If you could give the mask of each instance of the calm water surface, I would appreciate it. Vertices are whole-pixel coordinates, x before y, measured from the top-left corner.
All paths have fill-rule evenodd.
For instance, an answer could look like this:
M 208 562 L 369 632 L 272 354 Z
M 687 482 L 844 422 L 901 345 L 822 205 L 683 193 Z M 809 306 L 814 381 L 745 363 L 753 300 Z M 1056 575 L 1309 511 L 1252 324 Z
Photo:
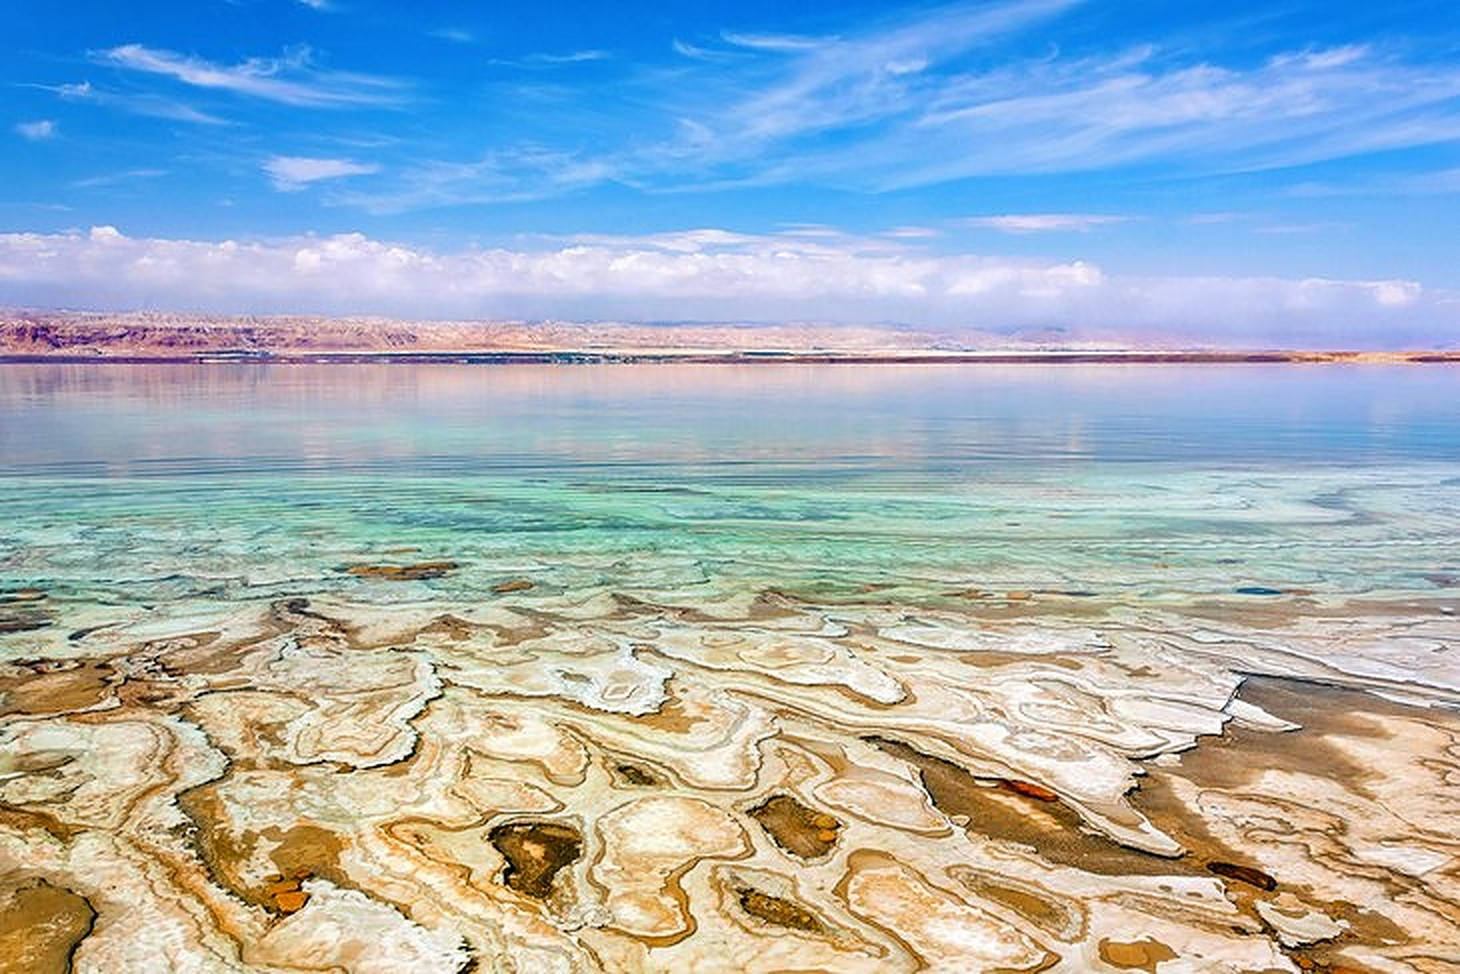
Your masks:
M 464 569 L 408 593 L 468 596 L 517 571 L 555 584 L 678 587 L 754 581 L 758 584 L 1053 587 L 1174 600 L 1244 586 L 1301 587 L 1321 593 L 1432 592 L 1460 573 L 1460 375 L 1449 367 L 1148 366 L 173 366 L 0 366 L 0 586 L 40 585 L 79 601 L 242 599 L 329 588 L 368 598 L 402 598 L 404 589 L 342 576 L 339 566 L 363 560 L 455 559 Z

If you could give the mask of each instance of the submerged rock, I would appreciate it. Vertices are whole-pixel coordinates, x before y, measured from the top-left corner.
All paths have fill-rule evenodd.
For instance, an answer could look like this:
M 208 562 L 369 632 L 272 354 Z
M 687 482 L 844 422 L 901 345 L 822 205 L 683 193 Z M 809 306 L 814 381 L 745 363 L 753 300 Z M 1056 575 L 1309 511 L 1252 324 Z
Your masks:
M 401 581 L 431 579 L 441 577 L 458 568 L 458 563 L 450 561 L 434 561 L 400 565 L 359 563 L 346 566 L 342 571 L 355 577 L 384 579 Z
M 499 594 L 503 594 L 530 590 L 534 587 L 534 583 L 525 579 L 512 579 L 514 580 L 503 581 L 492 586 L 492 591 Z

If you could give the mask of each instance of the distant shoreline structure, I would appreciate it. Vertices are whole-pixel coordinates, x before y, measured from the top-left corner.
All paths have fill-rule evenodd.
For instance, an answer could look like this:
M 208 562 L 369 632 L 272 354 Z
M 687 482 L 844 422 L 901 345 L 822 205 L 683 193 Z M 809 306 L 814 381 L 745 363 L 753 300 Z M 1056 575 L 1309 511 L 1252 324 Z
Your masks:
M 184 355 L 150 355 L 0 354 L 0 365 L 45 364 L 133 365 L 152 364 L 358 365 L 363 364 L 563 365 L 627 364 L 793 365 L 830 364 L 867 365 L 1172 364 L 1338 364 L 1361 365 L 1406 364 L 1460 364 L 1460 351 L 1416 352 L 1294 351 L 1179 352 L 1129 351 L 1094 352 L 948 353 L 821 353 L 671 352 L 597 351 L 571 350 L 532 352 L 406 352 L 234 353 L 225 350 Z
M 1405 364 L 1460 363 L 1460 349 L 1365 350 L 1213 347 L 1208 346 L 1072 340 L 1052 329 L 1013 334 L 937 331 L 890 325 L 508 321 L 404 321 L 392 319 L 303 316 L 196 316 L 151 312 L 121 313 L 25 310 L 0 312 L 0 364 L 461 364 L 484 365 L 525 364 L 989 364 Z

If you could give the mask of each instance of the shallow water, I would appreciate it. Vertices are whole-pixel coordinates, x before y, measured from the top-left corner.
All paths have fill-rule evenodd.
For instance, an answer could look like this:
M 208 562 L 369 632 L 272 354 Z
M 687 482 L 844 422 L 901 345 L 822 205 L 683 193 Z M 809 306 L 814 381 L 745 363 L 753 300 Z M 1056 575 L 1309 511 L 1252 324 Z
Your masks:
M 275 594 L 307 577 L 327 582 L 339 564 L 407 546 L 467 565 L 434 587 L 464 597 L 508 572 L 534 568 L 569 586 L 609 576 L 623 584 L 752 577 L 769 584 L 966 584 L 1083 590 L 1174 598 L 1254 586 L 1349 594 L 1434 591 L 1427 577 L 1455 572 L 1460 531 L 1460 401 L 1452 368 L 768 366 L 439 367 L 361 366 L 12 366 L 0 371 L 0 405 L 8 584 L 54 583 L 77 595 L 103 590 L 154 600 L 205 590 L 242 598 Z
M 1460 951 L 1459 727 L 1460 373 L 1445 366 L 273 366 L 269 365 L 0 367 L 0 936 L 84 970 L 147 970 L 164 943 L 173 970 L 525 970 L 1299 970 L 1414 970 Z

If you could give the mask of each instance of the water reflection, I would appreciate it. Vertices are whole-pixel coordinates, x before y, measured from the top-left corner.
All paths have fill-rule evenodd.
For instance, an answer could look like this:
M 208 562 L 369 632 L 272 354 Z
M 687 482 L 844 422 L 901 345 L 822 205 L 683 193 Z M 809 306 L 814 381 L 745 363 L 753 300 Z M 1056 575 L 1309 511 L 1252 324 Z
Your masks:
M 230 365 L 28 365 L 0 367 L 0 449 L 6 473 L 128 474 L 297 470 L 389 472 L 602 466 L 654 473 L 664 466 L 755 469 L 757 476 L 847 472 L 956 473 L 1009 461 L 1181 461 L 1191 463 L 1283 464 L 1442 460 L 1460 458 L 1460 409 L 1455 370 L 1446 367 L 1144 366 L 600 366 Z

